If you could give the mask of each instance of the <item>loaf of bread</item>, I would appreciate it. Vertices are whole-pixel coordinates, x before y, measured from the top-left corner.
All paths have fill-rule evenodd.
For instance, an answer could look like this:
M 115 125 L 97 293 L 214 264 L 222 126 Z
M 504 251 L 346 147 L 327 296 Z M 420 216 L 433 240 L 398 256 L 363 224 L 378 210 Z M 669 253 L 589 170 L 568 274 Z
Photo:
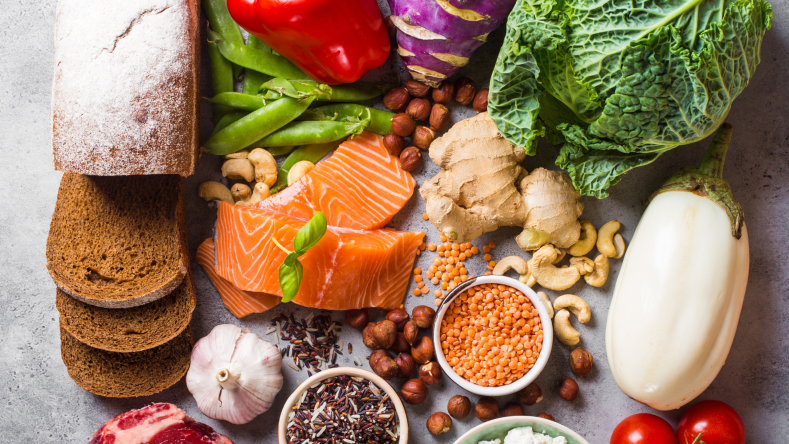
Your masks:
M 145 396 L 157 393 L 177 383 L 186 373 L 189 367 L 193 342 L 191 328 L 188 327 L 174 339 L 156 348 L 134 353 L 118 353 L 96 349 L 82 343 L 69 334 L 65 329 L 61 328 L 61 355 L 69 375 L 78 386 L 91 393 L 107 397 L 120 398 Z
M 146 0 L 124 1 L 90 0 L 59 0 L 56 12 L 54 70 L 51 117 L 54 161 L 56 170 L 91 175 L 107 175 L 177 174 L 185 177 L 192 174 L 198 158 L 198 129 L 199 7 L 199 0 Z
M 185 199 L 183 181 L 179 176 L 170 175 L 104 177 L 65 173 L 62 178 L 47 244 L 47 267 L 58 288 L 84 303 L 107 308 L 129 308 L 149 303 L 166 296 L 176 289 L 184 279 L 189 269 L 189 257 L 185 227 Z
M 60 326 L 81 342 L 94 348 L 110 351 L 127 353 L 150 349 L 166 343 L 178 335 L 189 325 L 196 302 L 195 290 L 191 279 L 188 275 L 178 288 L 170 294 L 156 301 L 137 307 L 122 309 L 103 308 L 83 303 L 68 295 L 61 290 L 57 290 L 56 304 L 60 317 Z

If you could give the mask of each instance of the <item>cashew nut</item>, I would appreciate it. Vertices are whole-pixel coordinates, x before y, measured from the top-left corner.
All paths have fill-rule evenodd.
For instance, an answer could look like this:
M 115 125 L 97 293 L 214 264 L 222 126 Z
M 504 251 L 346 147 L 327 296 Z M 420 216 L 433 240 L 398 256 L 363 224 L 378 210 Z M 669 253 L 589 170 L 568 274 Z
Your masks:
M 230 191 L 233 198 L 235 202 L 242 201 L 247 199 L 251 196 L 252 192 L 251 188 L 247 185 L 242 183 L 236 183 L 231 187 Z
M 253 205 L 270 196 L 271 195 L 269 187 L 264 183 L 259 182 L 255 184 L 251 197 L 245 200 L 240 201 L 236 202 L 236 205 L 245 206 L 249 206 Z
M 567 309 L 578 318 L 581 323 L 587 323 L 591 318 L 591 310 L 588 304 L 581 298 L 575 295 L 569 294 L 561 296 L 554 301 L 554 310 L 560 310 Z
M 615 220 L 608 222 L 601 227 L 598 233 L 597 248 L 600 253 L 608 257 L 616 257 L 617 251 L 613 241 L 614 234 L 620 229 L 620 223 Z
M 298 162 L 292 166 L 288 174 L 287 180 L 289 186 L 298 181 L 316 166 L 312 162 L 304 160 Z
M 249 152 L 248 150 L 240 150 L 240 151 L 233 153 L 225 155 L 224 157 L 226 160 L 231 159 L 244 159 L 248 158 Z
M 198 188 L 198 196 L 208 201 L 221 200 L 230 203 L 234 203 L 233 198 L 229 189 L 224 185 L 215 181 L 208 181 L 200 184 Z
M 234 180 L 244 180 L 250 183 L 254 178 L 254 168 L 251 162 L 246 159 L 230 159 L 225 161 L 221 169 L 223 176 Z
M 524 250 L 535 250 L 548 243 L 553 241 L 554 239 L 551 235 L 543 231 L 534 229 L 526 228 L 516 237 L 516 241 L 520 248 Z
M 558 252 L 557 257 L 553 262 L 553 264 L 556 264 L 560 262 L 565 257 L 567 253 L 565 249 L 560 248 L 556 248 L 557 252 Z
M 576 267 L 558 268 L 552 264 L 558 255 L 556 248 L 549 244 L 542 247 L 536 252 L 531 260 L 530 271 L 538 283 L 545 288 L 558 291 L 564 290 L 569 288 L 577 282 L 581 278 L 581 274 Z
M 579 220 L 581 227 L 581 232 L 579 240 L 566 251 L 571 255 L 577 257 L 584 256 L 590 252 L 595 245 L 598 235 L 593 225 L 589 221 L 583 220 Z
M 579 257 L 574 257 L 570 259 L 570 265 L 576 267 L 579 271 L 581 275 L 586 275 L 592 272 L 594 268 L 594 262 L 590 258 L 583 256 Z
M 614 258 L 620 259 L 624 254 L 625 252 L 625 242 L 621 234 L 616 234 L 613 241 L 616 251 L 616 255 Z
M 492 274 L 501 276 L 511 269 L 514 269 L 519 275 L 523 275 L 528 273 L 528 263 L 522 258 L 518 256 L 509 256 L 500 260 L 495 266 L 492 271 Z
M 531 272 L 532 260 L 532 259 L 526 262 L 527 266 L 525 272 L 519 275 L 519 281 L 530 287 L 532 287 L 537 283 L 535 278 Z
M 554 310 L 550 300 L 546 293 L 539 291 L 538 290 L 537 295 L 545 307 L 548 312 L 550 318 L 554 318 Z
M 562 309 L 557 312 L 554 317 L 554 332 L 557 338 L 563 343 L 569 346 L 577 345 L 580 341 L 580 333 L 571 326 L 569 319 L 570 313 L 566 310 Z
M 264 183 L 266 185 L 270 188 L 277 182 L 277 163 L 275 158 L 267 150 L 260 148 L 255 148 L 249 153 L 248 158 L 254 167 L 254 177 L 256 182 Z
M 585 281 L 590 285 L 596 287 L 600 287 L 605 284 L 609 273 L 609 264 L 608 257 L 602 254 L 597 256 L 594 262 L 594 268 L 592 273 L 584 276 Z

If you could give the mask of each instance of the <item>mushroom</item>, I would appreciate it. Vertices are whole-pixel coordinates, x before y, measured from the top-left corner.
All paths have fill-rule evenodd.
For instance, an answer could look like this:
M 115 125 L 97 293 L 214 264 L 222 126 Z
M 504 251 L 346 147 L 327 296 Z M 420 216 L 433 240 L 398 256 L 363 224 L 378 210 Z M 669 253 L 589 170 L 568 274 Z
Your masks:
M 237 205 L 244 206 L 249 206 L 253 205 L 270 196 L 270 190 L 268 186 L 264 183 L 259 182 L 255 184 L 251 197 L 245 200 L 240 201 L 236 202 Z
M 250 160 L 234 158 L 235 159 L 230 159 L 224 162 L 221 169 L 223 176 L 234 180 L 244 180 L 250 183 L 254 178 L 254 168 Z
M 558 250 L 549 244 L 540 248 L 534 255 L 531 261 L 529 270 L 534 277 L 537 283 L 548 289 L 559 291 L 567 289 L 571 287 L 581 278 L 581 274 L 577 267 L 559 268 L 555 267 L 553 263 L 558 255 Z
M 275 158 L 267 150 L 260 148 L 255 148 L 248 154 L 248 159 L 254 167 L 254 178 L 256 182 L 263 183 L 270 188 L 277 182 L 277 163 Z
M 509 256 L 499 260 L 493 269 L 492 274 L 500 276 L 504 274 L 511 269 L 513 269 L 520 275 L 524 275 L 528 273 L 529 269 L 527 261 L 518 256 Z
M 596 287 L 600 287 L 605 284 L 609 273 L 609 265 L 608 256 L 601 254 L 595 259 L 593 271 L 589 274 L 584 276 L 585 281 L 590 285 Z
M 209 202 L 219 200 L 234 204 L 234 201 L 230 190 L 224 185 L 215 181 L 208 181 L 200 184 L 198 188 L 198 196 Z

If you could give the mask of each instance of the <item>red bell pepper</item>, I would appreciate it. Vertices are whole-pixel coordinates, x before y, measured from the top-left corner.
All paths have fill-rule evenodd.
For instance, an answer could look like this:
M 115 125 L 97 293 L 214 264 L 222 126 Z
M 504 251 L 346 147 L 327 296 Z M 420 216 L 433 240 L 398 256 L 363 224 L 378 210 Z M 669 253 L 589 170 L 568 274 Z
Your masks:
M 264 42 L 275 51 L 295 64 L 314 80 L 331 85 L 354 82 L 371 69 L 382 65 L 388 58 L 390 47 L 388 33 L 376 0 L 227 0 L 228 10 L 235 21 L 243 28 Z

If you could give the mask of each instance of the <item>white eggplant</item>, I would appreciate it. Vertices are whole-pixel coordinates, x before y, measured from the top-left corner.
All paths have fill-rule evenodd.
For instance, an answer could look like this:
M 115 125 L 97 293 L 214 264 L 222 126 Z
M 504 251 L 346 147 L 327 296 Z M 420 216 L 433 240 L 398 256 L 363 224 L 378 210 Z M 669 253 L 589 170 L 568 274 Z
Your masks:
M 749 255 L 748 236 L 741 207 L 733 198 L 729 184 L 722 179 L 723 160 L 731 137 L 731 124 L 724 123 L 706 153 L 699 169 L 686 169 L 671 178 L 654 196 L 639 223 L 623 261 L 609 311 L 606 330 L 606 346 L 609 364 L 617 384 L 628 396 L 657 410 L 676 409 L 691 401 L 709 386 L 724 364 L 732 344 L 743 302 L 749 271 Z

